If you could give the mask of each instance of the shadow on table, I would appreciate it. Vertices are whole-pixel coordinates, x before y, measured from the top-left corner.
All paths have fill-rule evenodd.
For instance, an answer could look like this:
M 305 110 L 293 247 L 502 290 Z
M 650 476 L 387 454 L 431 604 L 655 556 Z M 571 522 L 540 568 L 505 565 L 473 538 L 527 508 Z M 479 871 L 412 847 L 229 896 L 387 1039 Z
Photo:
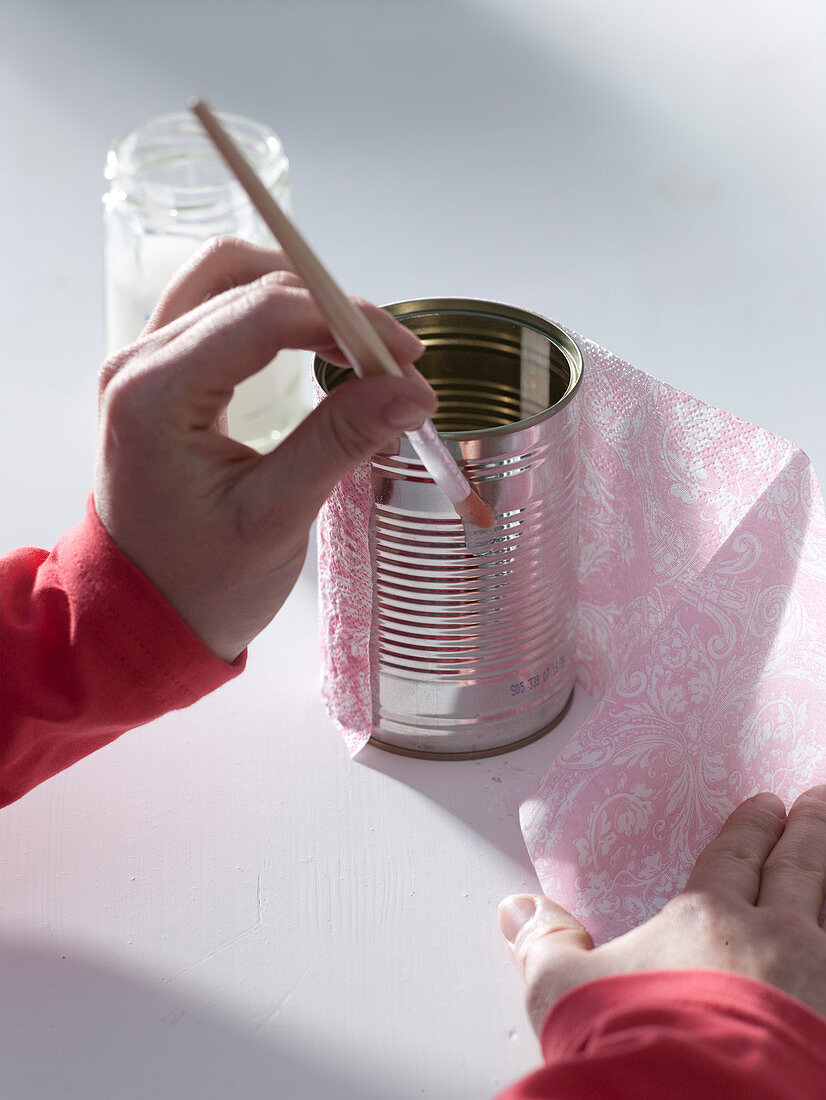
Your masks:
M 288 1049 L 282 1042 L 245 1035 L 238 1027 L 176 992 L 86 959 L 80 960 L 17 941 L 0 941 L 0 1058 L 3 1100 L 20 1100 L 56 1096 L 94 1100 L 178 1100 L 189 1097 L 210 1100 L 249 1095 L 288 1100 L 386 1100 L 352 1068 L 324 1064 L 324 1049 L 309 1049 Z
M 595 702 L 583 691 L 577 688 L 570 710 L 559 726 L 537 741 L 513 752 L 473 761 L 437 761 L 400 756 L 369 745 L 357 756 L 356 762 L 394 779 L 431 799 L 478 833 L 491 845 L 533 874 L 533 868 L 523 841 L 519 820 L 519 806 L 542 778 L 561 750 L 591 713 Z

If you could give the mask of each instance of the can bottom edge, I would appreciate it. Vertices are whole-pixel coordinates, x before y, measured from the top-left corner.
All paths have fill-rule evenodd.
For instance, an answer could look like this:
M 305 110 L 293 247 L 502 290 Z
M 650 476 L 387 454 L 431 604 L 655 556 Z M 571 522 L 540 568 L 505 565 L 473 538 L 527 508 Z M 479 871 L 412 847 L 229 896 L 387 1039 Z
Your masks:
M 556 727 L 566 716 L 572 704 L 575 689 L 572 690 L 560 712 L 548 723 L 534 733 L 518 740 L 498 747 L 480 750 L 450 753 L 444 752 L 430 752 L 406 748 L 384 742 L 374 736 L 370 737 L 368 744 L 387 752 L 402 756 L 435 761 L 464 761 L 490 757 L 511 752 L 535 742 Z

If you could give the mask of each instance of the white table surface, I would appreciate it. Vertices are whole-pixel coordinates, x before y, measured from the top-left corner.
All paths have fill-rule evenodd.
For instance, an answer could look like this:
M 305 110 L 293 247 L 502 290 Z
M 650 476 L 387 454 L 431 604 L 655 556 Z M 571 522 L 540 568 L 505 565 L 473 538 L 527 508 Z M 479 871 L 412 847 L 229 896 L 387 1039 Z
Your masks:
M 618 0 L 390 2 L 203 0 L 117 3 L 0 0 L 2 375 L 3 550 L 19 544 L 49 545 L 82 514 L 93 462 L 96 370 L 102 355 L 101 218 L 102 164 L 110 139 L 149 116 L 180 108 L 192 93 L 275 126 L 291 158 L 296 218 L 347 289 L 380 301 L 446 293 L 507 301 L 553 316 L 682 389 L 796 441 L 826 471 L 824 352 L 826 13 L 816 1 L 661 3 Z M 517 806 L 591 707 L 582 694 L 562 727 L 532 747 L 488 761 L 452 764 L 408 760 L 369 749 L 352 762 L 318 700 L 315 568 L 312 556 L 286 608 L 251 648 L 248 673 L 213 696 L 125 737 L 3 810 L 0 826 L 0 1060 L 3 1098 L 218 1097 L 485 1098 L 538 1063 L 538 1049 L 523 1012 L 521 984 L 495 925 L 496 903 L 507 893 L 538 888 L 518 827 Z

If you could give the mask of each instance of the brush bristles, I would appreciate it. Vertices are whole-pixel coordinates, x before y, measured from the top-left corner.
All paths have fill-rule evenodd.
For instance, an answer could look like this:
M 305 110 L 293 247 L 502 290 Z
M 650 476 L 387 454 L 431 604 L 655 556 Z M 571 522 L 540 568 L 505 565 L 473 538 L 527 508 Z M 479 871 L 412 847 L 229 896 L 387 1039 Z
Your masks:
M 473 489 L 464 500 L 454 503 L 454 508 L 459 515 L 475 526 L 484 529 L 490 529 L 495 525 L 496 519 L 495 514 L 491 508 Z

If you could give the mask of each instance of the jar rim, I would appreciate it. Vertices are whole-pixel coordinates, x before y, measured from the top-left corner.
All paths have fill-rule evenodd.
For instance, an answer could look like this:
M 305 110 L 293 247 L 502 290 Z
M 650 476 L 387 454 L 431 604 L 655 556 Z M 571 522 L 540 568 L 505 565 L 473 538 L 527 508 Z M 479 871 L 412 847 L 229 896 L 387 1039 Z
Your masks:
M 185 208 L 208 206 L 233 194 L 233 205 L 249 204 L 247 196 L 225 164 L 197 119 L 189 111 L 177 111 L 153 117 L 125 132 L 113 141 L 107 155 L 104 175 L 110 185 L 110 195 L 142 205 Z M 281 140 L 269 126 L 241 115 L 218 111 L 218 116 L 269 188 L 279 183 L 286 183 L 289 165 Z M 214 177 L 192 182 L 193 168 L 201 168 Z M 177 166 L 181 179 L 174 179 Z

